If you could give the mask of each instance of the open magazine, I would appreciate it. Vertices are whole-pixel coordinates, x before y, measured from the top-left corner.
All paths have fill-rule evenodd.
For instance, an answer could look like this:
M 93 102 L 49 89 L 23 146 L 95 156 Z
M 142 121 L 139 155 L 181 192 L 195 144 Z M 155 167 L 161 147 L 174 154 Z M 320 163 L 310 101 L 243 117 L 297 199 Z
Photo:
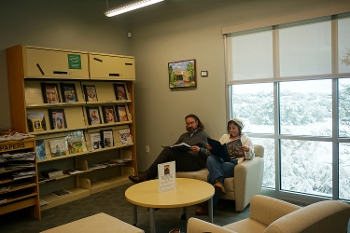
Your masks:
M 222 145 L 220 142 L 210 138 L 207 138 L 208 143 L 212 148 L 210 151 L 211 154 L 221 157 L 225 162 L 229 162 L 231 159 L 229 155 L 228 149 L 226 143 Z M 229 143 L 229 147 L 234 150 L 233 152 L 237 151 L 238 153 L 240 150 L 241 145 L 242 147 L 242 143 L 240 139 L 237 139 L 237 140 L 230 142 Z M 237 156 L 240 157 L 242 156 Z M 243 153 L 242 151 L 241 153 Z M 236 154 L 235 152 L 234 154 Z
M 163 148 L 169 147 L 170 148 L 182 150 L 186 150 L 186 151 L 190 149 L 191 146 L 186 143 L 182 142 L 182 143 L 171 145 L 169 145 L 165 146 L 167 145 L 162 145 Z

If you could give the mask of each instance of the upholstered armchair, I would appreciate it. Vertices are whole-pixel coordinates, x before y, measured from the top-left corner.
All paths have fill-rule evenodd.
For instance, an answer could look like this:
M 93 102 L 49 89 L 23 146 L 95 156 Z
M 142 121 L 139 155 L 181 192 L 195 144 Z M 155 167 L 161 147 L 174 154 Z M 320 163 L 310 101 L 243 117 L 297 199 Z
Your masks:
M 241 163 L 236 166 L 234 170 L 234 177 L 225 179 L 224 184 L 227 193 L 219 198 L 235 201 L 235 208 L 237 212 L 242 212 L 250 202 L 251 198 L 255 195 L 260 194 L 262 183 L 264 167 L 264 146 L 257 144 L 254 145 L 255 154 L 255 158 L 251 160 L 245 160 Z M 191 178 L 200 180 L 207 181 L 208 170 L 205 168 L 198 171 L 192 172 L 177 172 L 176 176 L 182 178 Z

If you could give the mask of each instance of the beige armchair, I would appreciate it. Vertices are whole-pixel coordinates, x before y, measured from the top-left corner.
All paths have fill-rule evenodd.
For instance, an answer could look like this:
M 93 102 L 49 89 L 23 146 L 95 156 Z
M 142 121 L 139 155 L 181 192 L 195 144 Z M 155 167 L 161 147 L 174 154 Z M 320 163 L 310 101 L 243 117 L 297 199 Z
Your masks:
M 236 166 L 234 170 L 234 177 L 225 179 L 224 184 L 227 193 L 219 198 L 235 201 L 235 208 L 237 212 L 242 212 L 250 202 L 251 198 L 255 195 L 260 194 L 262 183 L 264 167 L 264 146 L 256 144 L 254 146 L 255 154 L 255 158 L 251 160 L 245 160 L 241 163 Z M 198 171 L 192 172 L 177 172 L 176 176 L 180 178 L 191 178 L 200 180 L 207 181 L 208 170 L 205 168 Z
M 193 217 L 188 220 L 187 229 L 186 233 L 200 233 L 204 232 L 227 233 L 331 233 L 329 232 L 343 233 L 347 233 L 347 227 L 350 215 L 350 205 L 344 202 L 336 200 L 327 200 L 314 203 L 304 207 L 300 207 L 282 200 L 261 195 L 257 195 L 252 198 L 250 206 L 250 217 L 224 226 L 215 225 Z

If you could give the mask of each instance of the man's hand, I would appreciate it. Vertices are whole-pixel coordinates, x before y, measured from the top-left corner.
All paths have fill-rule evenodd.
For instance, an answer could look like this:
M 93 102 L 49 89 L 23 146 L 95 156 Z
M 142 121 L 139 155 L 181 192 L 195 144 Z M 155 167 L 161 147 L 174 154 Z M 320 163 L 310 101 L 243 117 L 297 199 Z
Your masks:
M 197 153 L 201 150 L 200 149 L 198 146 L 191 146 L 190 149 L 192 152 Z

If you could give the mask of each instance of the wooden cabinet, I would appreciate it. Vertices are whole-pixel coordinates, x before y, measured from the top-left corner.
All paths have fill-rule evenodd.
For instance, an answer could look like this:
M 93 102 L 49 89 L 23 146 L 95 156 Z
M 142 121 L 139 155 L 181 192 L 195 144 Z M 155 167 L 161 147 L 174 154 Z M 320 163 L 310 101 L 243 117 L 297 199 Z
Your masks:
M 88 56 L 87 52 L 76 51 L 62 50 L 51 49 L 34 47 L 30 47 L 26 46 L 28 47 L 23 47 L 24 74 L 24 78 L 61 78 L 65 79 L 69 78 L 78 79 L 89 79 L 88 60 Z
M 91 53 L 82 51 L 72 51 L 17 45 L 6 50 L 8 65 L 8 81 L 10 90 L 10 100 L 12 127 L 18 131 L 34 135 L 41 148 L 38 163 L 40 198 L 48 203 L 41 207 L 41 211 L 65 203 L 82 198 L 97 192 L 128 183 L 128 176 L 137 172 L 135 133 L 134 90 L 135 71 L 133 57 L 116 55 Z M 121 142 L 119 132 L 123 130 L 129 130 L 133 141 L 126 144 Z M 106 131 L 110 136 L 108 147 L 103 138 L 98 146 L 94 145 L 93 136 L 103 136 Z M 68 85 L 74 89 L 74 101 L 67 101 L 64 86 Z M 87 96 L 86 87 L 91 87 L 95 90 L 96 98 L 92 102 Z M 54 102 L 48 101 L 47 95 L 48 89 L 54 87 L 56 97 Z M 53 169 L 63 172 L 58 177 L 49 177 L 42 175 Z M 51 193 L 60 189 L 67 190 L 69 194 L 59 197 L 55 196 Z M 112 110 L 115 118 L 111 121 L 106 118 L 106 109 Z M 98 120 L 92 122 L 91 110 L 97 111 Z M 124 91 L 125 98 L 119 99 L 118 94 L 119 87 Z M 111 163 L 95 168 L 99 164 L 105 164 L 109 161 L 118 161 L 118 164 Z M 122 121 L 117 113 L 125 115 Z M 45 71 L 43 75 L 37 64 Z
M 41 220 L 37 172 L 37 167 L 35 151 L 35 139 L 26 139 L 28 140 L 19 141 L 1 142 L 0 145 L 0 215 L 22 209 L 26 209 L 34 217 Z
M 135 80 L 135 72 L 134 59 L 133 57 L 107 54 L 89 53 L 90 71 L 90 77 L 93 79 L 101 79 L 130 80 Z

